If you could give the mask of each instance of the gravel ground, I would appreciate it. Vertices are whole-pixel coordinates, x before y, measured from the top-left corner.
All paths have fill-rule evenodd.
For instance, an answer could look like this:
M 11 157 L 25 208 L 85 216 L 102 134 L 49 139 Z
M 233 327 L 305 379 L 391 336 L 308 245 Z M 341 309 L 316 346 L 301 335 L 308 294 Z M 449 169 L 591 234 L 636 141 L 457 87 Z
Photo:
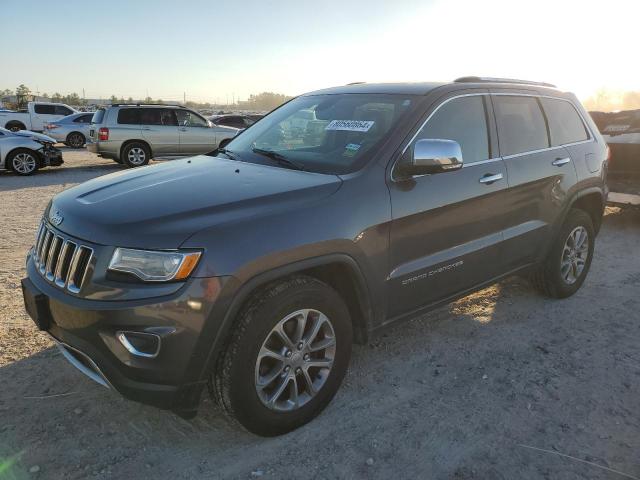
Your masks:
M 601 479 L 640 478 L 640 254 L 640 211 L 608 208 L 590 274 L 582 289 L 570 299 L 556 302 L 535 294 L 523 279 L 511 279 L 397 327 L 367 345 L 355 347 L 351 367 L 342 388 L 328 409 L 308 426 L 276 439 L 261 439 L 233 428 L 207 399 L 198 418 L 187 422 L 172 414 L 130 402 L 91 382 L 68 365 L 44 334 L 37 332 L 23 310 L 19 282 L 24 273 L 24 256 L 31 243 L 41 213 L 52 195 L 83 180 L 118 170 L 120 166 L 82 151 L 65 151 L 65 166 L 43 171 L 27 179 L 0 172 L 0 202 L 3 207 L 0 277 L 0 478 L 82 479 L 87 478 L 294 478 Z

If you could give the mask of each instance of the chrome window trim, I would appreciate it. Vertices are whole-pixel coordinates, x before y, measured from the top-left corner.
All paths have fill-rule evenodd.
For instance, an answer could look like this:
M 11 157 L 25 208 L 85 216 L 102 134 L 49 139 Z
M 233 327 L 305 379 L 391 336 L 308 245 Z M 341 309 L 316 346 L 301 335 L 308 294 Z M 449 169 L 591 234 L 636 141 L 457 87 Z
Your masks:
M 463 166 L 462 168 L 495 162 L 501 160 L 506 160 L 532 154 L 540 153 L 566 147 L 578 145 L 587 143 L 596 142 L 596 138 L 581 112 L 575 106 L 571 100 L 555 96 L 540 94 L 530 94 L 515 92 L 482 92 L 476 93 L 463 94 L 451 97 L 445 100 L 434 109 L 420 126 L 416 132 L 407 143 L 396 160 L 391 168 L 390 180 L 394 182 L 397 181 L 393 173 L 397 163 L 417 137 L 424 127 L 438 110 L 447 103 L 455 99 L 476 96 L 516 96 L 540 98 L 545 98 L 564 101 L 569 103 L 577 113 L 584 127 L 588 134 L 589 138 L 585 140 L 554 146 L 547 147 L 543 149 L 528 151 L 510 155 L 495 157 L 486 160 L 464 163 L 464 156 L 463 159 Z M 411 178 L 418 178 L 432 175 L 430 174 L 419 175 L 411 176 Z M 498 138 L 499 143 L 499 136 L 497 132 Z

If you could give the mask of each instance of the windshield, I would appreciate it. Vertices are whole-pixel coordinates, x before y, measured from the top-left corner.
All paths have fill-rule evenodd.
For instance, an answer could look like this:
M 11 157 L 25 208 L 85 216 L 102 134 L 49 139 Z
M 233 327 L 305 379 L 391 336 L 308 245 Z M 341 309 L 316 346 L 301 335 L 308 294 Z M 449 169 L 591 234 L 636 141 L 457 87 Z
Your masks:
M 362 167 L 370 156 L 415 103 L 415 96 L 382 94 L 337 94 L 304 96 L 296 98 L 273 112 L 231 141 L 224 149 L 231 158 L 248 162 L 272 165 L 320 173 L 343 174 L 355 171 Z

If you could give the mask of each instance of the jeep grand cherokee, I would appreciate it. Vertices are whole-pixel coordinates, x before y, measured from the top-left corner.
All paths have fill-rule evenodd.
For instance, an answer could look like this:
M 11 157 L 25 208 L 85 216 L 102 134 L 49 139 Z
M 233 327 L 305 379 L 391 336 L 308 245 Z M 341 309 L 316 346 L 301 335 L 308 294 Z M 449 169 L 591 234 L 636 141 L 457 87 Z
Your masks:
M 348 368 L 352 342 L 363 343 L 384 325 L 415 316 L 513 274 L 530 274 L 535 286 L 551 297 L 564 298 L 578 291 L 588 272 L 606 198 L 606 145 L 575 96 L 541 83 L 468 77 L 449 83 L 359 84 L 312 92 L 290 101 L 213 153 L 97 178 L 56 195 L 46 210 L 27 262 L 28 277 L 22 281 L 26 308 L 39 327 L 51 335 L 69 361 L 93 379 L 133 399 L 193 416 L 206 385 L 222 408 L 248 430 L 261 435 L 279 435 L 310 421 L 332 400 Z M 294 122 L 303 112 L 305 123 Z

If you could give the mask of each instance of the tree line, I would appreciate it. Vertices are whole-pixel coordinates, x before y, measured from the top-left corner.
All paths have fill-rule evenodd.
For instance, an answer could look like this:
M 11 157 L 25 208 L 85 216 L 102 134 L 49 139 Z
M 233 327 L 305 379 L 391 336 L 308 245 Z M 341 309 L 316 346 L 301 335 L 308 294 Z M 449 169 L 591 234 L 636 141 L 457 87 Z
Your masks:
M 231 109 L 262 111 L 270 111 L 294 97 L 272 92 L 263 92 L 258 94 L 251 94 L 247 100 L 243 101 L 238 101 L 232 105 L 209 103 L 211 102 L 202 102 L 186 101 L 185 106 L 195 109 Z M 76 93 L 64 95 L 57 92 L 52 94 L 44 93 L 37 95 L 53 102 L 64 103 L 73 106 L 87 106 L 87 101 Z M 20 103 L 25 103 L 34 95 L 32 91 L 28 86 L 21 84 L 14 90 L 8 89 L 0 90 L 0 98 L 15 95 L 18 97 L 18 103 L 13 107 L 21 107 Z M 135 99 L 130 96 L 126 98 L 113 95 L 109 98 L 110 103 L 133 103 L 137 102 L 152 103 L 164 103 L 162 99 L 155 99 L 151 97 L 147 97 L 143 99 Z M 173 103 L 183 103 L 181 102 L 170 102 Z

